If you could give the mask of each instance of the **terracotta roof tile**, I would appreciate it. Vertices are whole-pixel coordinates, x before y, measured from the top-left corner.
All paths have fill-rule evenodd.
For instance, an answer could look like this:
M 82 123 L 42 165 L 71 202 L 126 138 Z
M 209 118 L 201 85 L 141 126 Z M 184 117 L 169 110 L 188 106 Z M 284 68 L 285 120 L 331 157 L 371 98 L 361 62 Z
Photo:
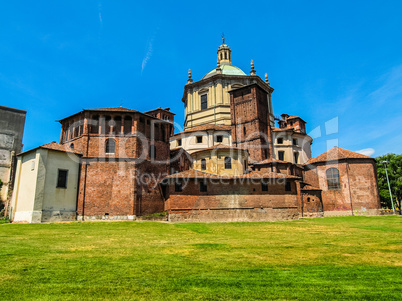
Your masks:
M 338 147 L 333 147 L 333 148 L 326 152 L 316 157 L 309 160 L 305 165 L 321 162 L 335 161 L 345 159 L 372 159 L 374 158 L 364 155 Z
M 120 112 L 138 112 L 138 111 L 126 108 L 120 107 L 113 107 L 111 108 L 103 108 L 87 109 L 83 109 L 86 111 L 100 111 L 105 112 L 103 111 Z
M 192 154 L 205 151 L 207 150 L 222 149 L 230 149 L 235 150 L 248 151 L 242 148 L 235 147 L 221 144 L 217 144 L 208 148 L 206 148 L 192 152 Z
M 39 146 L 39 148 L 54 150 L 59 151 L 73 153 L 79 155 L 82 153 L 69 147 L 68 145 L 64 144 L 57 143 L 53 141 L 53 142 Z
M 311 185 L 306 185 L 301 189 L 304 190 L 322 190 L 322 189 L 315 187 Z
M 265 172 L 255 171 L 245 174 L 238 176 L 229 176 L 217 175 L 199 171 L 197 170 L 191 169 L 186 171 L 185 171 L 167 176 L 166 178 L 181 178 L 214 179 L 267 179 L 282 178 L 295 179 L 299 179 L 299 177 L 278 173 L 270 172 Z
M 272 163 L 277 163 L 292 164 L 291 162 L 279 160 L 278 159 L 270 158 L 271 159 L 262 160 L 264 161 L 253 162 L 254 165 L 262 165 Z
M 179 135 L 184 133 L 188 133 L 202 131 L 210 130 L 219 131 L 230 131 L 231 129 L 231 127 L 226 125 L 222 125 L 206 124 L 207 125 L 202 125 L 187 129 L 182 132 L 176 134 L 173 136 Z

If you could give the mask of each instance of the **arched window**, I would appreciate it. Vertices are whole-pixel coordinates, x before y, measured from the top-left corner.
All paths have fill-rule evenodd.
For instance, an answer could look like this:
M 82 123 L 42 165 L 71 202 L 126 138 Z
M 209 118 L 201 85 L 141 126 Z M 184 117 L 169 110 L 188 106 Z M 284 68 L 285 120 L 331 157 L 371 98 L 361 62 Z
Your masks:
M 326 172 L 328 187 L 329 190 L 340 189 L 340 182 L 339 173 L 338 169 L 334 168 L 331 168 L 326 171 Z
M 227 58 L 227 52 L 224 53 L 225 61 Z
M 230 169 L 232 168 L 231 163 L 231 158 L 229 157 L 225 157 L 224 159 L 225 169 Z
M 131 133 L 132 119 L 130 116 L 125 116 L 124 121 L 124 134 L 129 134 Z
M 70 145 L 71 150 L 72 149 L 74 149 L 74 144 L 72 142 Z
M 105 145 L 105 153 L 110 154 L 114 154 L 115 152 L 115 140 L 113 139 L 107 139 Z
M 91 130 L 89 131 L 93 134 L 98 134 L 99 132 L 99 116 L 97 115 L 93 116 L 92 117 L 89 121 L 90 127 Z
M 206 170 L 206 159 L 201 159 L 201 170 Z

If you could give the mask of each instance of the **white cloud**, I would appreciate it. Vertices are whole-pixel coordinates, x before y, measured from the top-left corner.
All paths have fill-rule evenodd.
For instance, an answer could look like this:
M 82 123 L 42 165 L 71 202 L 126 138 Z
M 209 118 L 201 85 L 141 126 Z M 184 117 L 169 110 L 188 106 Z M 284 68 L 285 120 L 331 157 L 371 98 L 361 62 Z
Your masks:
M 358 153 L 368 156 L 372 156 L 375 152 L 376 151 L 372 148 L 367 148 L 365 149 L 364 149 L 356 151 Z

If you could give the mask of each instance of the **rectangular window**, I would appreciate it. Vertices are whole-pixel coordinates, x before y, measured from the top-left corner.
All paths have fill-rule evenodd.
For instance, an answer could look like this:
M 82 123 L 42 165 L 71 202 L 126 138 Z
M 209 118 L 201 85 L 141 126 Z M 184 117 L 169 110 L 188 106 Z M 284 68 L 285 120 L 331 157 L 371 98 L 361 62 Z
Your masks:
M 202 143 L 202 136 L 197 136 L 196 139 L 197 143 Z
M 224 159 L 224 163 L 225 169 L 230 169 L 232 168 L 231 161 L 231 157 L 225 157 Z
M 176 182 L 175 185 L 175 192 L 182 192 L 182 183 L 178 182 Z
M 221 143 L 223 140 L 223 136 L 217 136 L 216 139 L 218 143 Z
M 278 159 L 282 161 L 284 161 L 284 151 L 278 151 Z
M 298 152 L 294 152 L 294 163 L 298 164 L 296 163 L 298 163 L 299 153 Z
M 68 170 L 58 169 L 58 173 L 57 186 L 55 187 L 60 188 L 67 188 L 67 182 L 68 174 Z
M 283 144 L 283 138 L 277 138 L 277 144 Z
M 267 192 L 268 190 L 268 184 L 266 183 L 261 183 L 261 189 L 263 192 Z
M 200 192 L 207 192 L 207 183 L 205 182 L 200 182 Z
M 205 95 L 201 95 L 201 110 L 207 109 L 208 105 L 207 104 L 207 94 L 203 94 Z
M 286 191 L 290 192 L 291 190 L 291 183 L 290 182 L 286 182 L 285 185 L 285 191 Z
M 297 139 L 293 139 L 293 145 L 297 146 L 298 144 L 298 140 Z
M 180 146 L 182 145 L 182 140 L 180 139 L 177 140 L 177 145 Z

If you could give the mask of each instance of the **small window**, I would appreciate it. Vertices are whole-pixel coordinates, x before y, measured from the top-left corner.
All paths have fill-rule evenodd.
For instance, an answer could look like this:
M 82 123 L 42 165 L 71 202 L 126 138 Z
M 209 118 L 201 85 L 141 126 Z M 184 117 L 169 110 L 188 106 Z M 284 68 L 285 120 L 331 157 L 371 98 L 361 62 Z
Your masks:
M 223 136 L 220 135 L 216 137 L 217 142 L 220 143 L 223 141 Z
M 175 185 L 175 192 L 182 192 L 182 183 L 178 182 L 176 182 Z
M 246 127 L 244 125 L 243 130 L 243 134 L 246 135 Z
M 72 142 L 69 147 L 72 149 L 74 149 L 74 144 Z
M 277 144 L 283 144 L 283 138 L 277 138 Z
M 200 182 L 200 192 L 207 192 L 207 183 L 205 182 Z
M 197 136 L 196 139 L 197 143 L 202 143 L 202 136 Z
M 294 152 L 294 163 L 296 163 L 297 165 L 299 157 L 299 153 L 298 152 Z
M 225 157 L 224 159 L 225 169 L 230 169 L 232 168 L 231 163 L 231 158 L 229 157 Z
M 308 197 L 307 200 L 308 204 L 310 201 L 310 197 Z
M 224 53 L 225 61 L 227 58 L 227 52 Z
M 107 139 L 105 145 L 105 152 L 108 154 L 114 154 L 115 152 L 115 140 L 113 139 Z
M 339 173 L 338 169 L 334 168 L 331 168 L 326 171 L 326 172 L 328 187 L 329 191 L 330 190 L 340 189 L 340 182 Z
M 278 159 L 282 161 L 284 161 L 284 151 L 278 151 Z
M 293 145 L 297 146 L 298 144 L 298 139 L 293 139 Z
M 289 191 L 287 192 L 291 191 L 291 183 L 290 182 L 286 182 L 285 185 L 285 191 Z
M 268 190 L 268 184 L 266 183 L 261 183 L 261 189 L 263 192 L 267 192 Z
M 179 139 L 177 141 L 177 146 L 181 146 L 182 145 L 182 141 L 183 140 Z
M 57 188 L 67 188 L 67 184 L 68 170 L 59 169 L 58 172 Z
M 201 170 L 206 170 L 206 159 L 202 159 L 201 162 Z
M 207 109 L 208 107 L 207 101 L 208 97 L 207 99 L 207 94 L 203 94 L 205 95 L 201 95 L 201 110 Z

